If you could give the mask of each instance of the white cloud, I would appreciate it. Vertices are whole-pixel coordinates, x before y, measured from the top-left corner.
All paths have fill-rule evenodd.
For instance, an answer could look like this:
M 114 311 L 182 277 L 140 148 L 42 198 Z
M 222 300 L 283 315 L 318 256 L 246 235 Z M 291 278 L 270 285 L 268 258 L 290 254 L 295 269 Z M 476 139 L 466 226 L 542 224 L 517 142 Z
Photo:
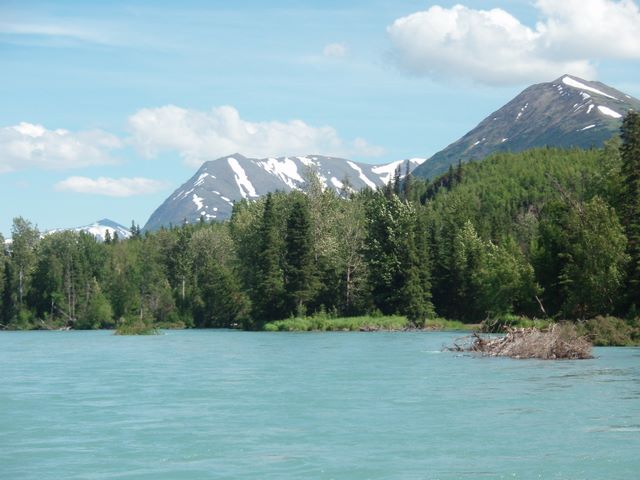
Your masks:
M 459 4 L 449 9 L 437 6 L 398 19 L 386 29 L 394 48 L 394 57 L 399 66 L 410 73 L 438 78 L 447 77 L 466 77 L 482 83 L 495 84 L 529 83 L 535 80 L 548 80 L 567 72 L 592 79 L 596 73 L 593 61 L 608 58 L 640 58 L 640 11 L 633 0 L 612 1 L 608 0 L 538 0 L 535 5 L 544 19 L 532 29 L 503 9 L 475 10 Z
M 538 0 L 535 5 L 547 19 L 536 26 L 540 33 L 543 46 L 550 50 L 549 54 L 560 58 L 564 57 L 640 59 L 640 7 L 632 0 L 613 1 L 609 0 Z
M 166 183 L 161 181 L 150 179 L 137 177 L 131 178 L 116 178 L 100 177 L 96 179 L 78 176 L 73 176 L 56 184 L 55 189 L 59 191 L 68 191 L 79 193 L 117 197 L 127 197 L 154 193 L 161 190 L 166 187 Z
M 260 157 L 317 153 L 340 156 L 377 156 L 385 153 L 382 148 L 368 143 L 362 139 L 346 142 L 340 138 L 335 129 L 329 126 L 314 127 L 300 120 L 257 122 L 252 122 L 242 119 L 235 107 L 225 106 L 215 108 L 208 112 L 185 109 L 172 105 L 162 107 L 141 109 L 129 118 L 129 124 L 132 135 L 131 141 L 143 155 L 151 158 L 163 151 L 178 151 L 188 165 L 198 166 L 205 161 L 214 159 L 237 152 L 247 156 Z
M 333 43 L 326 45 L 323 49 L 323 56 L 330 58 L 342 58 L 346 56 L 347 52 L 347 48 L 344 44 L 340 43 Z
M 100 130 L 73 132 L 61 129 L 49 130 L 40 125 L 23 122 L 17 125 L 0 128 L 0 174 L 26 168 L 58 169 L 73 168 L 115 163 L 114 159 L 107 154 L 110 150 L 119 148 L 123 145 L 116 136 Z

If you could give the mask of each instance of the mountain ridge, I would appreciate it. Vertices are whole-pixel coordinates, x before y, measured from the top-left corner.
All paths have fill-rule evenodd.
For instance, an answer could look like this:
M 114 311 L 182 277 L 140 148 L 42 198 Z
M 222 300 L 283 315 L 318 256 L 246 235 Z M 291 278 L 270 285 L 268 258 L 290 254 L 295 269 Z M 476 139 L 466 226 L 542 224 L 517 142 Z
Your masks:
M 416 158 L 396 161 L 378 165 L 357 162 L 341 158 L 318 155 L 252 158 L 237 153 L 203 163 L 193 176 L 172 193 L 151 215 L 143 230 L 155 230 L 163 226 L 178 225 L 185 221 L 194 222 L 202 218 L 206 220 L 222 220 L 230 217 L 234 201 L 256 199 L 265 194 L 276 190 L 289 191 L 295 189 L 302 189 L 307 172 L 315 171 L 324 188 L 331 188 L 337 191 L 347 188 L 358 190 L 365 187 L 374 188 L 385 185 L 393 178 L 395 170 L 400 167 L 404 175 L 407 161 L 411 171 L 426 159 Z
M 110 236 L 112 239 L 116 231 L 120 240 L 131 237 L 131 231 L 122 225 L 112 220 L 105 218 L 94 222 L 93 223 L 78 227 L 53 229 L 46 231 L 43 235 L 51 234 L 63 231 L 67 231 L 84 232 L 92 235 L 99 241 L 105 242 L 106 237 L 108 231 Z
M 412 173 L 418 177 L 432 178 L 446 171 L 450 165 L 484 158 L 492 153 L 504 151 L 519 152 L 530 148 L 547 146 L 560 147 L 599 148 L 618 131 L 624 114 L 631 109 L 640 111 L 640 100 L 598 81 L 587 81 L 573 75 L 565 74 L 553 81 L 531 85 L 503 106 L 485 118 L 475 127 L 460 138 L 432 156 Z

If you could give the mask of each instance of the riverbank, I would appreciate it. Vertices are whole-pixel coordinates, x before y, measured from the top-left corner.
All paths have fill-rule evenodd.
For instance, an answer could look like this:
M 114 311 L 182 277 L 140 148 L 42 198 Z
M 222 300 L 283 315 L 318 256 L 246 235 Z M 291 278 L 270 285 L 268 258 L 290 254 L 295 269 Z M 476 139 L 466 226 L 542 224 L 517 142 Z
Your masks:
M 294 332 L 315 331 L 382 331 L 433 330 L 437 331 L 456 330 L 474 331 L 480 328 L 480 324 L 466 324 L 462 322 L 438 318 L 427 320 L 423 326 L 417 327 L 411 324 L 405 316 L 368 316 L 331 318 L 324 316 L 314 316 L 312 317 L 299 317 L 271 322 L 264 325 L 263 330 L 271 332 L 282 331 Z
M 610 316 L 598 316 L 589 320 L 570 321 L 546 319 L 534 319 L 513 315 L 505 315 L 499 318 L 482 321 L 480 332 L 486 333 L 505 333 L 514 329 L 533 329 L 544 330 L 556 323 L 566 323 L 574 325 L 578 336 L 584 336 L 595 346 L 640 346 L 640 318 L 626 319 Z

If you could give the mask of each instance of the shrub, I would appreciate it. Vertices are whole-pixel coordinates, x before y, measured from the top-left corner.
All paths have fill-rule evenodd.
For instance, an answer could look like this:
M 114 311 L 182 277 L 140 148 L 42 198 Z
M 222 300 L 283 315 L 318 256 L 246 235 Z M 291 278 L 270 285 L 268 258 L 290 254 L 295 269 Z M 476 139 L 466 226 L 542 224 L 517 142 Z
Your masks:
M 121 318 L 118 327 L 116 328 L 115 335 L 155 335 L 160 332 L 153 326 L 149 320 L 145 319 L 141 319 L 138 317 L 128 317 L 126 318 Z
M 640 344 L 640 318 L 626 321 L 619 318 L 608 316 L 598 316 L 589 320 L 579 323 L 578 327 L 582 334 L 587 335 L 595 346 L 627 346 Z

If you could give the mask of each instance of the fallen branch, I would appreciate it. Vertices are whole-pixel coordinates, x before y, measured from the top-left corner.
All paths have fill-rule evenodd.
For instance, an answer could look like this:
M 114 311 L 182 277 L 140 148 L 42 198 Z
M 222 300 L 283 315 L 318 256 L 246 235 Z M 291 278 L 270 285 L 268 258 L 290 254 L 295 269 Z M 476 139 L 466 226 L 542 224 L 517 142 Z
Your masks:
M 514 358 L 561 359 L 583 359 L 592 358 L 591 353 L 592 344 L 587 338 L 578 335 L 575 326 L 568 324 L 554 324 L 546 329 L 526 328 L 508 329 L 506 335 L 501 337 L 482 336 L 476 333 L 458 340 L 449 350 L 456 351 L 474 352 L 489 356 L 502 356 Z

